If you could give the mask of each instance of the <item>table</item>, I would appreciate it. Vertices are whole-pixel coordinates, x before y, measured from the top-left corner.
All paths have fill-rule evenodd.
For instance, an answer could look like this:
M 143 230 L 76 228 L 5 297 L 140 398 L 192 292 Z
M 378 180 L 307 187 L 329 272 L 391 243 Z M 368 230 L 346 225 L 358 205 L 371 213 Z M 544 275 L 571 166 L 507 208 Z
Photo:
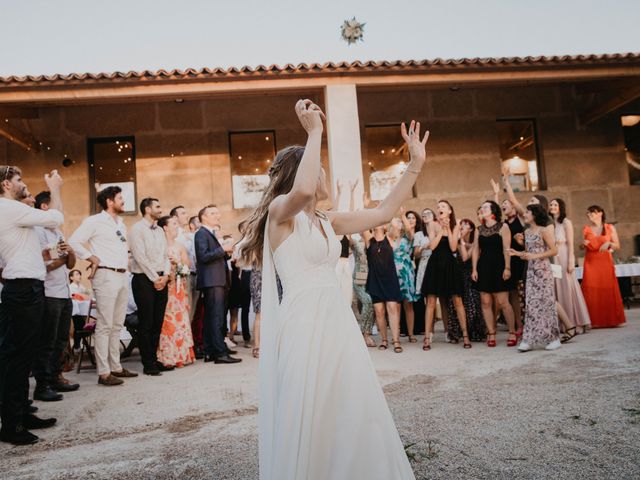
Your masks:
M 640 263 L 629 263 L 625 264 L 615 264 L 616 278 L 625 277 L 640 276 Z M 575 270 L 575 275 L 578 280 L 581 280 L 583 277 L 583 267 L 577 267 Z

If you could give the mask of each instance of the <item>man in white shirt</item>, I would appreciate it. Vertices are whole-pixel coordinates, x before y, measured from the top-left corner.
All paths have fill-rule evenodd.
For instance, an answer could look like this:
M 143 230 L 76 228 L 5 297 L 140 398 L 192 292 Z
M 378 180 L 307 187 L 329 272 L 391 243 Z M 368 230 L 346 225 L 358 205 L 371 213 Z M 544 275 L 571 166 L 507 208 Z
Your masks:
M 27 189 L 21 177 L 21 170 L 13 166 L 0 166 L 0 216 L 2 223 L 0 230 L 0 256 L 5 264 L 2 273 L 4 285 L 1 295 L 4 314 L 0 326 L 0 332 L 4 332 L 4 338 L 0 346 L 0 391 L 2 395 L 0 415 L 1 419 L 0 440 L 17 445 L 37 443 L 38 437 L 27 430 L 50 427 L 56 423 L 56 419 L 41 419 L 28 412 L 29 376 L 37 349 L 37 342 L 43 320 L 45 304 L 44 283 L 46 271 L 35 226 L 56 228 L 63 224 L 62 203 L 60 193 L 62 179 L 55 170 L 45 176 L 45 181 L 51 193 L 51 209 L 46 212 L 34 209 L 20 202 L 27 194 Z
M 157 361 L 157 351 L 168 298 L 168 290 L 167 285 L 170 273 L 171 267 L 167 252 L 167 245 L 164 231 L 157 226 L 157 221 L 162 215 L 162 210 L 158 200 L 154 198 L 144 198 L 140 204 L 140 212 L 144 217 L 132 227 L 129 237 L 132 256 L 131 270 L 133 274 L 132 285 L 133 293 L 138 310 L 138 344 L 143 365 L 143 374 L 153 376 L 159 376 L 161 371 L 173 370 L 173 367 L 166 367 Z
M 128 266 L 128 251 L 126 226 L 118 215 L 124 211 L 124 199 L 119 186 L 109 186 L 100 191 L 97 196 L 97 202 L 103 209 L 101 213 L 87 217 L 69 239 L 69 244 L 79 258 L 90 261 L 90 278 L 96 301 L 95 353 L 99 378 L 98 383 L 108 387 L 123 384 L 122 378 L 136 377 L 137 373 L 130 372 L 120 365 L 120 332 L 124 324 L 128 294 L 128 282 L 126 274 Z
M 39 235 L 40 245 L 47 271 L 44 284 L 45 290 L 45 314 L 41 336 L 41 343 L 33 368 L 33 373 L 36 380 L 36 388 L 34 392 L 34 399 L 42 401 L 53 401 L 62 400 L 63 396 L 58 392 L 71 392 L 79 389 L 79 384 L 72 384 L 62 376 L 62 356 L 65 349 L 68 345 L 72 311 L 72 305 L 68 280 L 68 269 L 74 267 L 76 260 L 75 255 L 65 242 L 62 232 L 56 228 L 35 227 Z M 35 208 L 48 212 L 51 202 L 51 192 L 44 191 L 35 196 Z

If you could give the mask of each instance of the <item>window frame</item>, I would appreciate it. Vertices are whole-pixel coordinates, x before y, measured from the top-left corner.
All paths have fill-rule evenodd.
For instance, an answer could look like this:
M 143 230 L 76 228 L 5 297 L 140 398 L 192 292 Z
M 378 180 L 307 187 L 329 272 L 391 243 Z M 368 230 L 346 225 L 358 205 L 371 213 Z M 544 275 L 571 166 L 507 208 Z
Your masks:
M 92 214 L 99 213 L 97 209 L 97 192 L 95 189 L 96 177 L 94 164 L 95 162 L 94 145 L 99 144 L 114 143 L 115 141 L 130 142 L 132 146 L 131 151 L 131 156 L 134 169 L 134 207 L 133 211 L 127 211 L 120 214 L 124 216 L 137 216 L 138 212 L 137 175 L 137 165 L 136 144 L 134 135 L 125 135 L 121 136 L 97 137 L 87 137 L 87 164 L 89 180 L 90 205 Z
M 270 135 L 273 140 L 274 157 L 271 160 L 273 161 L 278 151 L 277 144 L 277 137 L 275 129 L 253 129 L 251 130 L 240 130 L 228 131 L 227 137 L 228 143 L 229 173 L 229 177 L 231 196 L 231 205 L 233 210 L 247 210 L 247 208 L 236 208 L 234 204 L 234 197 L 233 180 L 234 172 L 233 165 L 234 161 L 232 149 L 232 135 L 263 134 Z
M 520 122 L 527 121 L 532 123 L 533 129 L 533 137 L 536 154 L 536 164 L 538 172 L 538 191 L 547 191 L 548 186 L 547 184 L 545 164 L 542 146 L 540 139 L 540 131 L 536 117 L 496 117 L 496 123 L 501 122 Z M 532 190 L 528 190 L 525 192 L 535 192 Z M 500 144 L 498 142 L 498 149 L 500 148 Z M 502 164 L 503 159 L 499 158 Z

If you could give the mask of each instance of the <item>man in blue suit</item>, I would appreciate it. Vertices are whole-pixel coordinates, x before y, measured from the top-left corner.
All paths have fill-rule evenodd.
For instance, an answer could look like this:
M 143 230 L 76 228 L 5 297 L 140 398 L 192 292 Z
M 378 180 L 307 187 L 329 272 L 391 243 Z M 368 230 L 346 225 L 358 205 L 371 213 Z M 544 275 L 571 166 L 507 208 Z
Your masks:
M 216 232 L 220 227 L 221 213 L 215 205 L 209 205 L 200 210 L 198 215 L 202 226 L 196 233 L 194 241 L 197 265 L 197 289 L 202 291 L 205 309 L 203 327 L 203 342 L 205 357 L 204 362 L 227 363 L 239 363 L 241 359 L 229 356 L 237 352 L 228 349 L 224 341 L 224 331 L 226 310 L 225 305 L 228 277 L 227 259 L 233 249 L 233 245 L 222 246 L 216 236 Z

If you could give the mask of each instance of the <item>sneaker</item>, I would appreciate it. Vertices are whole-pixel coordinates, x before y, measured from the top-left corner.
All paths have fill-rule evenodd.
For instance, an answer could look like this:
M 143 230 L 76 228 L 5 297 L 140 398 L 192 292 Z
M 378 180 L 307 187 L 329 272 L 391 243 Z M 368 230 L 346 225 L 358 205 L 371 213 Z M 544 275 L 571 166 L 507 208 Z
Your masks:
M 524 341 L 521 341 L 520 345 L 516 348 L 521 352 L 526 352 L 532 350 L 532 348 L 529 344 Z
M 106 386 L 114 386 L 121 385 L 125 382 L 111 374 L 106 377 L 99 377 L 98 380 L 98 384 Z
M 237 347 L 237 344 L 232 341 L 232 340 L 227 337 L 225 337 L 224 341 L 228 348 L 231 349 Z
M 550 351 L 555 350 L 561 347 L 561 341 L 558 339 L 556 339 L 548 344 L 544 349 Z

